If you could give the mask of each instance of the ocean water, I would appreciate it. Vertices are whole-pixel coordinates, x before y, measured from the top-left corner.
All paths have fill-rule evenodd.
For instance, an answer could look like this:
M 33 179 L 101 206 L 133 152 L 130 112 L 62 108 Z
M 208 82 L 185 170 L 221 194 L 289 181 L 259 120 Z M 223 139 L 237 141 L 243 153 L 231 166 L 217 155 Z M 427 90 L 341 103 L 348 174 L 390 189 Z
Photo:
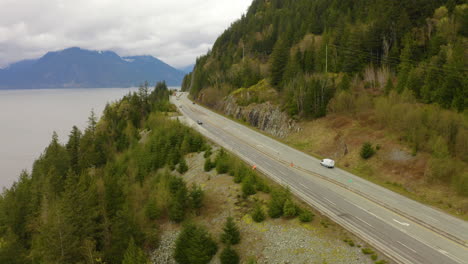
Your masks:
M 10 187 L 24 169 L 30 172 L 34 161 L 43 151 L 50 141 L 53 131 L 57 131 L 61 143 L 66 143 L 73 124 L 77 126 L 82 130 L 86 127 L 88 118 L 92 108 L 99 119 L 107 102 L 111 102 L 121 98 L 130 91 L 136 91 L 138 88 L 88 88 L 86 89 L 58 89 L 24 90 L 0 90 L 0 187 Z

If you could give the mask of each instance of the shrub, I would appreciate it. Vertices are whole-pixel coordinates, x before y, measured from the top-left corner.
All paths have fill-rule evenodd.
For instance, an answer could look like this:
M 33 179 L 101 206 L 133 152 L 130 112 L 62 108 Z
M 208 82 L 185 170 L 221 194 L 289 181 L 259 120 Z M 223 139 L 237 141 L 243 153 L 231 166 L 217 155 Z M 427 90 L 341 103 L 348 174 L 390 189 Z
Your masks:
M 378 260 L 380 261 L 376 261 L 375 264 L 385 264 L 389 263 L 385 260 Z
M 221 236 L 221 241 L 226 244 L 230 245 L 234 245 L 239 243 L 240 241 L 240 234 L 239 230 L 234 221 L 232 217 L 228 217 L 225 225 L 223 229 L 224 233 Z
M 208 146 L 204 154 L 204 158 L 209 158 L 211 156 L 212 152 L 211 146 Z
M 257 204 L 254 209 L 251 215 L 253 220 L 258 223 L 264 221 L 266 217 L 264 212 L 260 204 Z
M 289 199 L 285 201 L 283 208 L 283 214 L 285 217 L 292 218 L 296 216 L 297 212 L 295 204 Z
M 374 251 L 372 249 L 368 248 L 363 248 L 362 251 L 362 253 L 367 255 L 372 254 L 374 254 Z
M 197 226 L 193 224 L 190 224 L 185 226 L 178 237 L 176 241 L 176 245 L 174 253 L 174 259 L 179 263 L 204 264 L 209 263 L 212 258 L 217 252 L 217 245 L 213 240 L 210 235 L 204 228 Z
M 255 194 L 256 192 L 254 184 L 252 177 L 253 176 L 247 176 L 246 178 L 245 176 L 242 182 L 242 192 L 244 197 Z
M 238 264 L 240 260 L 239 256 L 236 251 L 229 246 L 228 246 L 221 252 L 220 256 L 220 260 L 221 264 Z
M 364 159 L 368 159 L 374 155 L 375 153 L 375 151 L 371 144 L 372 143 L 367 142 L 365 143 L 364 143 L 362 147 L 360 152 L 360 156 Z
M 145 208 L 145 214 L 148 219 L 153 220 L 157 219 L 159 217 L 160 213 L 155 200 L 154 199 L 150 199 L 146 205 Z
M 124 254 L 124 258 L 122 262 L 122 264 L 139 264 L 143 263 L 143 264 L 148 262 L 148 260 L 143 250 L 136 245 L 133 238 L 131 238 L 127 249 Z
M 376 261 L 378 258 L 377 254 L 372 254 L 371 257 L 372 260 Z
M 244 178 L 247 174 L 247 168 L 244 166 L 240 166 L 235 172 L 233 181 L 236 183 L 241 183 Z
M 192 185 L 192 189 L 189 194 L 190 200 L 190 204 L 193 209 L 197 210 L 197 216 L 198 214 L 198 210 L 203 206 L 203 202 L 204 192 L 199 185 L 194 185 L 196 184 Z
M 222 149 L 221 149 L 216 157 L 215 162 L 216 166 L 216 170 L 218 174 L 223 174 L 228 172 L 229 170 L 229 158 L 226 152 Z
M 314 216 L 309 210 L 303 209 L 301 213 L 299 215 L 299 220 L 302 222 L 310 222 L 312 221 Z
M 172 201 L 169 207 L 169 218 L 170 220 L 175 222 L 178 223 L 184 220 L 185 214 L 184 206 L 183 205 L 179 200 L 180 199 L 176 199 Z
M 344 239 L 343 241 L 347 243 L 349 246 L 354 247 L 355 245 L 354 241 L 350 239 Z
M 269 203 L 268 213 L 270 217 L 275 218 L 281 217 L 283 214 L 283 209 L 285 202 L 288 198 L 289 197 L 289 193 L 285 190 L 281 189 L 276 189 L 272 191 L 271 195 L 271 199 Z
M 184 158 L 183 157 L 180 161 L 179 166 L 178 165 L 177 171 L 181 174 L 183 174 L 188 171 L 188 167 L 186 162 Z
M 207 172 L 211 171 L 213 168 L 215 164 L 212 163 L 210 158 L 209 157 L 205 159 L 204 167 L 204 171 Z
M 269 193 L 270 191 L 270 187 L 265 182 L 265 181 L 254 174 L 255 176 L 256 186 L 256 190 L 259 191 L 266 193 Z

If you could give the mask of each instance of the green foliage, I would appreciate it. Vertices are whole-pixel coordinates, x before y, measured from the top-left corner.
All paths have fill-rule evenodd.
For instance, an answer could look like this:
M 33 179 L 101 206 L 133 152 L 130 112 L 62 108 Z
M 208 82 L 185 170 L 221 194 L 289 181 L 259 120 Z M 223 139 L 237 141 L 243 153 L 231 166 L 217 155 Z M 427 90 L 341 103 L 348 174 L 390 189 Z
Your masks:
M 349 245 L 349 246 L 354 247 L 355 245 L 354 241 L 350 239 L 347 238 L 347 239 L 342 240 Z
M 246 197 L 252 195 L 256 193 L 256 190 L 254 185 L 254 181 L 252 176 L 248 175 L 249 176 L 244 177 L 242 181 L 242 193 L 244 197 Z
M 2 244 L 0 248 L 0 263 L 6 263 L 17 264 L 28 263 L 26 256 L 26 250 L 17 237 L 10 231 L 3 235 L 2 240 Z
M 210 145 L 209 144 L 206 150 L 205 149 L 204 158 L 206 159 L 210 157 L 212 153 L 212 149 Z
M 132 238 L 130 241 L 126 251 L 125 250 L 124 257 L 122 263 L 123 264 L 145 264 L 149 263 L 149 262 L 144 252 L 137 246 Z
M 287 199 L 284 204 L 283 209 L 283 215 L 288 218 L 292 218 L 296 216 L 297 214 L 296 205 L 289 199 Z
M 268 206 L 268 213 L 271 218 L 277 218 L 281 217 L 284 213 L 283 209 L 284 207 L 285 202 L 289 199 L 290 195 L 289 191 L 286 190 L 281 188 L 282 189 L 273 189 L 271 193 L 271 199 Z
M 184 220 L 185 216 L 185 211 L 187 203 L 187 191 L 184 183 L 183 188 L 177 189 L 177 190 L 174 195 L 170 204 L 169 211 L 169 219 L 177 223 L 178 223 Z
M 252 213 L 251 214 L 252 219 L 256 222 L 258 223 L 263 222 L 266 218 L 266 216 L 260 204 L 256 204 L 256 205 Z
M 179 167 L 178 165 L 177 171 L 181 174 L 183 174 L 188 171 L 188 167 L 186 162 L 184 158 L 181 158 L 180 162 L 179 163 Z
M 211 171 L 215 166 L 216 164 L 211 161 L 211 158 L 207 157 L 205 160 L 204 167 L 204 171 L 207 172 Z
M 150 220 L 156 220 L 160 215 L 160 211 L 155 200 L 156 199 L 150 199 L 147 203 L 145 207 L 145 213 L 146 217 Z
M 184 179 L 173 176 L 167 171 L 157 173 L 162 168 L 184 162 L 183 156 L 191 152 L 197 152 L 205 149 L 205 141 L 201 135 L 178 122 L 169 119 L 160 111 L 172 111 L 172 106 L 168 103 L 169 91 L 164 83 L 159 83 L 151 93 L 145 83 L 137 93 L 131 93 L 107 106 L 99 123 L 92 111 L 83 134 L 74 126 L 65 145 L 59 143 L 57 133 L 53 134 L 51 142 L 42 155 L 35 161 L 31 175 L 23 172 L 17 182 L 0 196 L 0 263 L 29 263 L 32 259 L 39 263 L 93 263 L 98 258 L 107 263 L 146 263 L 140 256 L 142 247 L 151 248 L 158 243 L 158 233 L 154 220 L 167 213 L 170 219 L 178 222 L 184 220 L 187 210 L 194 210 L 197 214 L 203 205 L 203 191 L 197 186 L 188 191 Z M 141 135 L 138 130 L 146 130 Z
M 299 220 L 302 222 L 309 222 L 313 221 L 314 215 L 313 213 L 308 210 L 304 209 L 299 213 Z
M 365 159 L 369 159 L 371 157 L 375 154 L 375 152 L 374 148 L 373 148 L 371 143 L 367 142 L 366 142 L 362 145 L 360 153 L 361 158 Z
M 351 85 L 351 78 L 349 74 L 344 74 L 344 75 L 341 81 L 339 86 L 340 90 L 349 90 Z
M 238 88 L 249 87 L 263 79 L 270 79 L 272 84 L 280 93 L 282 108 L 293 116 L 298 115 L 314 118 L 325 115 L 328 102 L 334 95 L 336 77 L 345 73 L 338 85 L 338 90 L 347 91 L 350 86 L 350 76 L 361 76 L 369 65 L 397 72 L 398 78 L 383 75 L 388 85 L 373 82 L 373 86 L 388 94 L 392 89 L 401 93 L 407 90 L 413 92 L 417 99 L 427 103 L 436 103 L 445 108 L 451 108 L 461 111 L 466 108 L 468 95 L 464 57 L 464 40 L 468 31 L 467 20 L 468 8 L 459 1 L 452 1 L 447 12 L 444 1 L 405 2 L 401 0 L 395 1 L 376 1 L 370 2 L 362 0 L 349 2 L 294 0 L 286 0 L 281 3 L 254 0 L 246 15 L 231 25 L 216 41 L 211 52 L 197 59 L 195 71 L 186 77 L 183 90 L 189 90 L 196 99 L 203 89 L 204 102 L 212 106 L 220 99 Z M 297 79 L 317 78 L 321 75 L 330 79 L 326 87 L 321 87 L 312 83 L 296 82 Z M 260 97 L 253 95 L 239 100 L 243 104 L 244 99 L 254 102 Z M 329 74 L 324 74 L 327 63 Z M 207 98 L 208 90 L 213 96 Z M 304 109 L 303 102 L 310 106 Z M 429 30 L 430 34 L 420 34 Z M 394 80 L 397 88 L 392 88 Z
M 79 164 L 80 150 L 80 143 L 81 137 L 82 135 L 80 130 L 75 126 L 73 126 L 72 130 L 69 136 L 69 140 L 67 144 L 66 143 L 66 148 L 69 154 L 70 160 L 70 167 L 72 171 L 76 174 L 79 174 L 81 171 Z
M 238 264 L 240 261 L 239 254 L 238 256 L 237 252 L 228 245 L 225 249 L 221 252 L 220 257 L 221 264 Z
M 240 232 L 232 217 L 228 217 L 225 225 L 223 228 L 223 232 L 221 236 L 221 241 L 226 244 L 229 245 L 234 245 L 239 243 L 240 241 Z
M 191 208 L 195 209 L 198 216 L 199 212 L 199 211 L 203 206 L 204 191 L 202 189 L 199 185 L 193 184 L 190 193 L 189 192 L 190 202 Z
M 227 153 L 222 149 L 221 149 L 218 153 L 215 159 L 216 169 L 217 173 L 219 174 L 223 174 L 228 172 L 229 168 L 229 157 Z
M 362 253 L 367 255 L 374 254 L 374 251 L 372 249 L 368 248 L 362 248 Z
M 176 245 L 174 253 L 174 258 L 178 263 L 191 264 L 204 264 L 208 263 L 217 252 L 217 245 L 210 236 L 210 234 L 203 227 L 197 226 L 193 224 L 187 224 L 183 229 L 179 235 L 176 241 Z
M 286 67 L 289 57 L 289 50 L 287 40 L 279 39 L 276 43 L 274 47 L 273 52 L 271 56 L 271 82 L 273 86 L 277 87 L 278 90 L 281 90 L 281 86 Z
M 451 180 L 453 185 L 455 189 L 458 193 L 459 194 L 466 197 L 468 196 L 468 173 L 464 172 L 466 173 L 463 173 L 453 174 Z

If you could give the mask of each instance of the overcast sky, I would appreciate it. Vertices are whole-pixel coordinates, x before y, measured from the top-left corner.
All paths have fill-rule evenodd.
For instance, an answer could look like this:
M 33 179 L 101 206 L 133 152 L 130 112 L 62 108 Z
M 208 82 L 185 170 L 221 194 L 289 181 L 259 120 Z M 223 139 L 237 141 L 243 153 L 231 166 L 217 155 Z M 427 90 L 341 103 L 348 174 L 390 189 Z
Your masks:
M 196 57 L 206 53 L 219 35 L 233 22 L 239 18 L 245 13 L 252 0 L 0 0 L 0 67 L 4 67 L 13 62 L 24 59 L 37 58 L 49 51 L 59 50 L 70 47 L 78 47 L 96 50 L 113 50 L 122 56 L 137 55 L 152 55 L 176 67 L 181 67 L 194 63 Z

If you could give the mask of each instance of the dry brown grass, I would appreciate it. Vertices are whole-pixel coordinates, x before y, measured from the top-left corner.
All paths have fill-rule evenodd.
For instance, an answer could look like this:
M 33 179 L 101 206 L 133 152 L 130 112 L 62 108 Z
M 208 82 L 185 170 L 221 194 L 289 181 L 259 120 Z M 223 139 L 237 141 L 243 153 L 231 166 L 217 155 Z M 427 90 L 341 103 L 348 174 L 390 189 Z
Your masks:
M 331 157 L 336 159 L 338 165 L 366 179 L 416 200 L 439 208 L 463 219 L 468 219 L 468 198 L 457 195 L 453 189 L 446 185 L 429 183 L 425 177 L 430 154 L 421 151 L 416 156 L 411 156 L 411 150 L 403 144 L 398 136 L 380 128 L 375 122 L 372 113 L 368 113 L 355 118 L 342 114 L 331 114 L 324 118 L 299 123 L 303 130 L 289 135 L 284 142 L 307 153 L 321 157 Z M 380 148 L 374 157 L 366 161 L 362 160 L 359 154 L 363 142 L 371 142 L 375 147 L 378 143 Z M 393 160 L 390 155 L 395 151 L 403 153 L 405 158 L 401 160 Z

